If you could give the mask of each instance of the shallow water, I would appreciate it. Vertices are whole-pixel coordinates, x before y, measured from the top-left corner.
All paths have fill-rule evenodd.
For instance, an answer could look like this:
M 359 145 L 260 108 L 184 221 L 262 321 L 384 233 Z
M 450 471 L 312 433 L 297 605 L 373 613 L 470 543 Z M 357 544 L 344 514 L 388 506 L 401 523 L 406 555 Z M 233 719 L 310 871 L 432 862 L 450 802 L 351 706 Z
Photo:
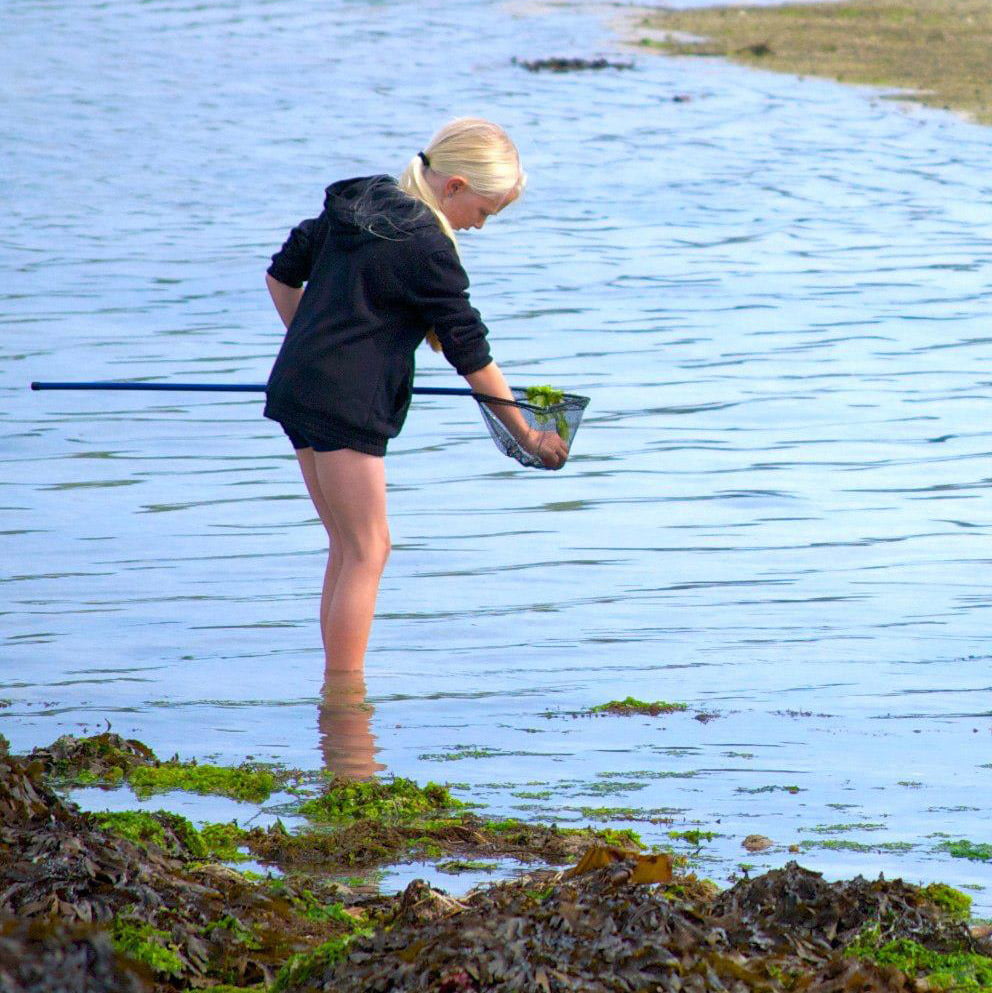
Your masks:
M 110 726 L 168 755 L 370 770 L 461 784 L 493 814 L 634 827 L 652 844 L 691 827 L 719 833 L 697 853 L 712 878 L 795 859 L 834 878 L 860 873 L 972 886 L 977 912 L 992 913 L 989 867 L 939 850 L 946 837 L 991 842 L 990 483 L 988 268 L 992 258 L 991 131 L 853 88 L 623 50 L 600 9 L 390 2 L 74 3 L 11 0 L 5 8 L 4 177 L 0 366 L 0 617 L 0 729 L 18 750 Z M 469 400 L 419 398 L 388 460 L 393 544 L 368 662 L 366 712 L 323 705 L 315 616 L 324 549 L 289 448 L 254 396 L 28 392 L 31 379 L 264 380 L 281 335 L 261 275 L 290 225 L 318 210 L 324 184 L 342 176 L 400 169 L 445 118 L 466 112 L 499 119 L 518 140 L 531 179 L 526 197 L 461 248 L 499 360 L 514 383 L 548 382 L 592 398 L 568 467 L 559 474 L 519 469 L 493 449 Z M 631 71 L 531 75 L 512 59 L 600 55 L 636 61 Z M 687 702 L 689 711 L 660 719 L 574 716 L 590 706 L 624 696 Z M 421 354 L 419 384 L 459 385 L 441 359 Z M 767 834 L 777 847 L 752 856 L 740 846 L 745 834 Z M 598 820 L 601 808 L 629 808 L 650 821 Z M 223 802 L 197 816 L 231 816 Z

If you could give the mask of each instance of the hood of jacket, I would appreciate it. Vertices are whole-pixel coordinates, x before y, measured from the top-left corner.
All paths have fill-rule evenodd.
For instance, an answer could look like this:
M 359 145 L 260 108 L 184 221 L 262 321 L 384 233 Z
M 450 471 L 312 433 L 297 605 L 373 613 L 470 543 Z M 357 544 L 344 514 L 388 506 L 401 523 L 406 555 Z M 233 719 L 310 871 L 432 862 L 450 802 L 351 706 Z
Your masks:
M 362 243 L 372 238 L 400 240 L 425 227 L 438 228 L 436 219 L 426 205 L 402 191 L 393 177 L 386 175 L 340 180 L 326 188 L 324 208 L 328 229 L 339 246 Z

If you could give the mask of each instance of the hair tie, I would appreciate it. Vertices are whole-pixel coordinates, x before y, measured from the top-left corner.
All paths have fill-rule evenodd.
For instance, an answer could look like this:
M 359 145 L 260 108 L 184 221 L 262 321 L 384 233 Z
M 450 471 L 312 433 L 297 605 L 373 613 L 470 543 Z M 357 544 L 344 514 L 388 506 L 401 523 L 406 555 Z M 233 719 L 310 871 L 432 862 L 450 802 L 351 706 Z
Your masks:
M 419 151 L 418 156 L 421 160 L 425 168 L 430 168 L 430 161 L 427 155 L 424 151 Z

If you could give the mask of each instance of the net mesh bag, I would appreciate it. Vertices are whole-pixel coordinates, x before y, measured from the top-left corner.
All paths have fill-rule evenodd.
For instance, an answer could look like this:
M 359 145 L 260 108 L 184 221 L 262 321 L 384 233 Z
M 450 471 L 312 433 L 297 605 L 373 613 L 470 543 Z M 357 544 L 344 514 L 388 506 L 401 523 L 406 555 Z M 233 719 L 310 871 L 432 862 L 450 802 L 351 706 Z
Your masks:
M 590 398 L 568 394 L 561 394 L 561 398 L 555 402 L 530 402 L 527 389 L 512 388 L 513 401 L 475 394 L 485 424 L 496 446 L 505 454 L 525 466 L 542 469 L 547 468 L 538 456 L 531 454 L 521 447 L 499 416 L 500 408 L 516 407 L 530 428 L 545 432 L 555 432 L 571 447 Z

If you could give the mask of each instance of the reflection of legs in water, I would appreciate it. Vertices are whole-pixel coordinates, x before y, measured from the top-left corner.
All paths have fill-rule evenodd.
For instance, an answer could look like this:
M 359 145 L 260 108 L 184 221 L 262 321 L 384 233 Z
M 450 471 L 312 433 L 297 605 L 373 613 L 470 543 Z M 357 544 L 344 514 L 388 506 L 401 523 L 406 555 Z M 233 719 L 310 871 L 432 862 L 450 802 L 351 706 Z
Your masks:
M 366 701 L 366 688 L 362 672 L 350 670 L 325 670 L 325 679 L 318 714 L 318 723 L 325 768 L 332 773 L 356 779 L 370 778 L 386 767 L 373 759 L 377 748 L 371 726 L 373 708 Z

